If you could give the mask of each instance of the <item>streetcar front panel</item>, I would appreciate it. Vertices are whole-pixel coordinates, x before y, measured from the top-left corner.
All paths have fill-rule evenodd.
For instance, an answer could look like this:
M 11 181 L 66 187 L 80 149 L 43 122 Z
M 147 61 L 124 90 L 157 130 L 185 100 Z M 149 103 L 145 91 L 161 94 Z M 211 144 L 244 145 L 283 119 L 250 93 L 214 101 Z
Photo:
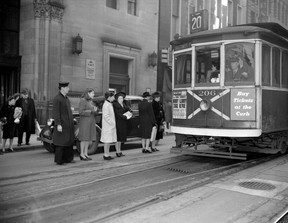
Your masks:
M 171 130 L 175 133 L 190 135 L 237 137 L 248 137 L 261 135 L 261 126 L 260 122 L 261 116 L 259 112 L 261 107 L 261 90 L 258 83 L 260 78 L 255 77 L 255 64 L 259 63 L 257 50 L 259 49 L 257 40 L 240 41 L 223 41 L 201 44 L 192 44 L 191 47 L 174 51 L 173 70 L 173 120 Z

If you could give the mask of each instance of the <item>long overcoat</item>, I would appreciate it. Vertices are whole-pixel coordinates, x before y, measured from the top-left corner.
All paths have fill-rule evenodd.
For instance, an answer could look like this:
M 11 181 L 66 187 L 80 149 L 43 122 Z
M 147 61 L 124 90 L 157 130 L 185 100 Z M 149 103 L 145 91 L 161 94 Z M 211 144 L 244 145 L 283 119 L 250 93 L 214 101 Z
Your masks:
M 81 141 L 95 141 L 97 132 L 96 131 L 96 122 L 95 115 L 98 114 L 94 111 L 94 107 L 92 103 L 92 100 L 86 100 L 85 98 L 81 98 L 79 104 L 79 114 L 80 118 L 79 123 L 79 132 L 78 139 Z
M 70 101 L 67 96 L 62 95 L 64 94 L 59 93 L 54 99 L 53 102 L 53 115 L 54 123 L 53 140 L 53 144 L 57 146 L 63 146 L 67 147 L 73 145 L 75 136 L 74 135 L 74 128 L 73 115 L 72 113 Z M 57 131 L 57 125 L 61 125 L 62 127 L 62 132 Z
M 145 139 L 149 139 L 151 136 L 152 128 L 155 124 L 156 126 L 156 122 L 152 106 L 152 104 L 145 99 L 143 101 L 139 103 L 139 114 L 140 124 L 141 138 Z
M 156 141 L 163 138 L 163 129 L 160 129 L 163 124 L 163 123 L 165 120 L 165 116 L 163 106 L 161 102 L 158 102 L 154 100 L 152 102 L 153 111 L 155 116 L 157 127 Z
M 130 110 L 123 102 L 123 107 L 118 101 L 114 101 L 113 104 L 114 111 L 116 120 L 117 140 L 119 142 L 124 142 L 127 140 L 128 126 L 128 121 L 127 116 L 123 115 L 125 113 Z
M 103 105 L 102 110 L 102 128 L 101 137 L 100 141 L 101 141 L 104 143 L 112 143 L 117 142 L 116 124 L 115 115 L 112 103 L 106 100 Z
M 23 123 L 23 121 L 22 121 L 24 117 L 22 114 L 22 116 L 19 123 L 18 128 L 21 128 L 23 132 L 26 132 L 31 134 L 35 134 L 35 125 L 36 113 L 34 101 L 33 99 L 28 97 L 27 100 L 27 108 L 28 112 L 27 117 L 28 118 L 27 122 Z M 23 112 L 24 102 L 25 104 L 25 99 L 21 98 L 19 99 L 18 99 L 15 106 L 17 107 L 21 107 Z

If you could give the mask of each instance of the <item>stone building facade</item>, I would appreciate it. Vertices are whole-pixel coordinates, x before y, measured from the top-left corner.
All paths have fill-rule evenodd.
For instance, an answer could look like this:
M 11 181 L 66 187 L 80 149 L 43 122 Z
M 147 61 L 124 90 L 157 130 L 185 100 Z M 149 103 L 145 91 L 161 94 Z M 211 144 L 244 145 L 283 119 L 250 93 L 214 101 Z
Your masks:
M 73 102 L 73 97 L 79 97 L 88 86 L 94 88 L 97 94 L 101 95 L 108 90 L 124 91 L 128 94 L 141 95 L 145 90 L 156 91 L 156 66 L 148 66 L 149 55 L 157 50 L 158 18 L 158 1 L 150 0 L 103 0 L 99 1 L 89 0 L 21 0 L 20 17 L 20 44 L 19 53 L 22 57 L 21 66 L 20 87 L 29 89 L 36 103 L 38 114 L 42 118 L 41 122 L 51 115 L 51 103 L 54 97 L 58 92 L 58 81 L 70 81 L 70 96 Z M 73 40 L 78 34 L 83 39 L 82 48 L 82 54 L 72 53 L 73 47 Z

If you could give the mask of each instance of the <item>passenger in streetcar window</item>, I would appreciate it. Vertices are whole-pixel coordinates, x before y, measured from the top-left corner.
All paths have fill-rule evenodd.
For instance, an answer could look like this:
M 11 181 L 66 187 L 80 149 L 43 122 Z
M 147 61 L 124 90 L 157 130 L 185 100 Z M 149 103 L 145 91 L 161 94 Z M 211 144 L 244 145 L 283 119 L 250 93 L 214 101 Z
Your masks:
M 247 79 L 248 75 L 244 72 L 243 76 L 241 73 L 239 59 L 238 57 L 231 57 L 229 63 L 230 61 L 230 68 L 228 72 L 226 74 L 226 81 L 242 81 Z
M 217 62 L 212 62 L 211 69 L 212 70 L 208 70 L 207 73 L 207 82 L 212 83 L 218 83 L 220 82 L 220 78 L 219 74 L 220 74 L 219 70 L 219 66 L 215 63 Z

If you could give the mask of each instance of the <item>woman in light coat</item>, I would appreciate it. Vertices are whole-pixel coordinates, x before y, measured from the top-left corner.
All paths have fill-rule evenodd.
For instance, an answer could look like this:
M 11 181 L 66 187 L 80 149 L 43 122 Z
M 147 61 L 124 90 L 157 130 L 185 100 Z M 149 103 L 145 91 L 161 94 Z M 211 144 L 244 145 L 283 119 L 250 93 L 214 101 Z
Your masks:
M 80 141 L 80 160 L 87 161 L 92 159 L 88 156 L 88 149 L 89 145 L 91 142 L 96 140 L 96 124 L 95 126 L 96 121 L 95 117 L 97 114 L 97 107 L 93 104 L 92 100 L 95 94 L 94 90 L 91 88 L 87 88 L 85 92 L 83 94 L 79 104 L 79 113 L 80 117 L 79 126 L 79 133 L 78 138 Z
M 111 92 L 106 92 L 105 95 L 105 101 L 102 108 L 102 129 L 100 142 L 101 140 L 104 144 L 104 157 L 103 155 L 104 160 L 109 160 L 113 159 L 110 155 L 110 144 L 113 143 L 117 142 L 116 125 L 115 116 L 113 107 L 112 103 L 114 100 L 114 94 Z

